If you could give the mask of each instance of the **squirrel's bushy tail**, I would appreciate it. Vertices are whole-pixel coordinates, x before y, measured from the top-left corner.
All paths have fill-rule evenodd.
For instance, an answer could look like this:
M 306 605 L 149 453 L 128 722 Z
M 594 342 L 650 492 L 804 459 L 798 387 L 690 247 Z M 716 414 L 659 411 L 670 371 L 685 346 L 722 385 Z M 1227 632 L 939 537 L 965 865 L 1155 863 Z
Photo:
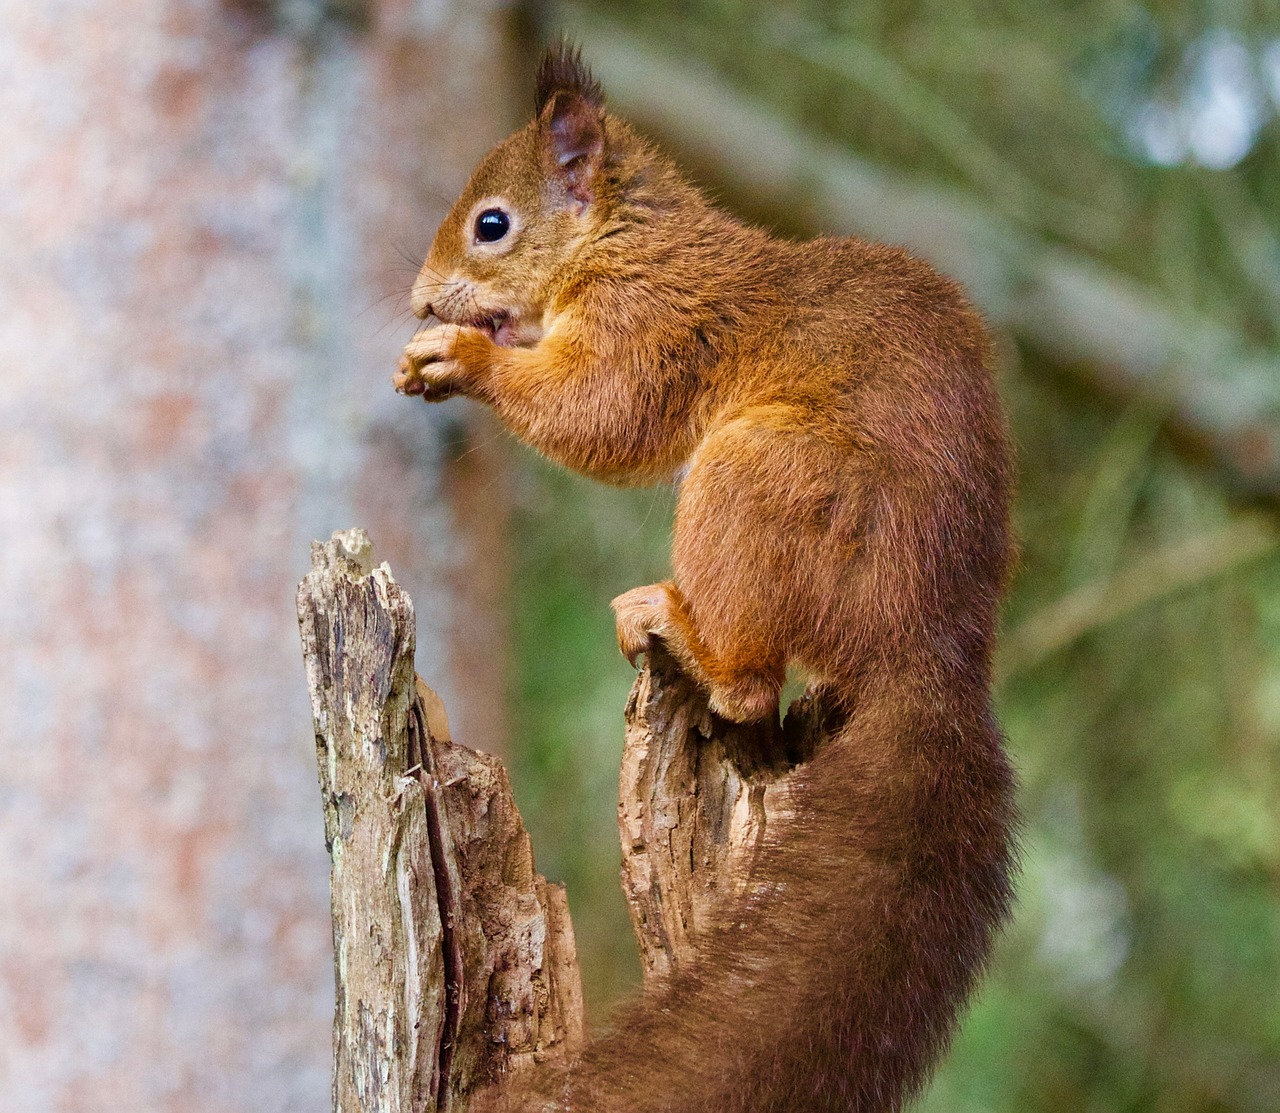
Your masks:
M 612 1033 L 589 1046 L 581 1061 L 539 1092 L 557 1108 L 607 1113 L 805 1113 L 897 1111 L 920 1086 L 951 1037 L 960 1008 L 988 959 L 993 940 L 1009 909 L 1015 821 L 1011 772 L 985 698 L 931 683 L 905 681 L 900 673 L 863 688 L 836 736 L 797 775 L 798 815 L 770 837 L 748 897 L 700 946 L 697 968 L 682 970 L 668 987 L 645 995 L 617 1017 Z M 512 1092 L 499 1099 L 501 1110 L 542 1110 L 536 1097 Z

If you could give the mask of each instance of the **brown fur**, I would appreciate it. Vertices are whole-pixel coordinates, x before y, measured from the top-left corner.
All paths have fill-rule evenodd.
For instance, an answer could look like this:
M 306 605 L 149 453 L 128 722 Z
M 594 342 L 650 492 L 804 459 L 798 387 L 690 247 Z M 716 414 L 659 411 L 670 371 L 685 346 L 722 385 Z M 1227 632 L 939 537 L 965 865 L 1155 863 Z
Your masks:
M 751 904 L 726 909 L 719 928 L 701 941 L 696 966 L 633 1004 L 571 1070 L 541 1083 L 540 1096 L 516 1087 L 484 1107 L 503 1110 L 557 1108 L 631 1113 L 896 1110 L 917 1090 L 942 1052 L 1008 908 L 1013 816 L 1011 778 L 989 703 L 994 620 L 1008 562 L 1006 445 L 983 326 L 956 286 L 901 250 L 848 238 L 782 243 L 712 208 L 656 150 L 602 108 L 597 85 L 563 49 L 543 65 L 538 117 L 487 155 L 439 231 L 414 292 L 416 310 L 443 320 L 408 345 L 397 387 L 435 401 L 459 392 L 489 403 L 518 435 L 561 464 L 613 483 L 680 481 L 671 582 L 639 588 L 616 599 L 620 646 L 633 657 L 658 636 L 706 687 L 716 710 L 740 721 L 775 714 L 786 666 L 798 662 L 834 697 L 846 719 L 836 738 L 799 772 L 797 821 L 771 834 Z M 519 228 L 496 250 L 472 244 L 474 208 L 488 197 L 519 216 Z

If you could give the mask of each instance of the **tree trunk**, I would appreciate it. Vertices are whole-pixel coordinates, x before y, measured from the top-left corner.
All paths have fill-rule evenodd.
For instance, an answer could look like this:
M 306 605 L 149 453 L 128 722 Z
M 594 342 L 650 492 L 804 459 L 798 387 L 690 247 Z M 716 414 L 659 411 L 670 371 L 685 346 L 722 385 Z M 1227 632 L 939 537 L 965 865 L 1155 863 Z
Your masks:
M 564 891 L 536 874 L 530 845 L 500 761 L 452 742 L 442 703 L 412 671 L 415 624 L 412 604 L 385 564 L 375 567 L 365 531 L 350 530 L 313 547 L 313 569 L 299 588 L 298 609 L 314 721 L 331 872 L 335 952 L 334 1113 L 465 1110 L 470 1094 L 512 1072 L 566 1059 L 581 1046 L 585 1024 L 573 936 Z M 693 956 L 699 935 L 720 902 L 750 887 L 753 857 L 768 824 L 779 821 L 790 805 L 788 775 L 824 738 L 824 705 L 812 696 L 796 702 L 783 725 L 741 727 L 712 716 L 703 695 L 660 647 L 650 654 L 628 700 L 619 804 L 623 880 L 648 981 L 663 978 Z
M 445 691 L 499 691 L 501 654 L 477 647 L 471 631 L 491 629 L 499 583 L 458 609 L 451 583 L 483 561 L 453 504 L 445 458 L 467 434 L 465 420 L 395 398 L 389 382 L 409 325 L 395 323 L 412 269 L 397 253 L 419 254 L 472 165 L 528 100 L 512 90 L 506 12 L 494 0 L 62 0 L 55 4 L 0 0 L 0 527 L 6 539 L 0 562 L 0 889 L 0 1108 L 9 1113 L 295 1113 L 320 1107 L 328 1089 L 329 926 L 312 761 L 290 614 L 307 542 L 357 517 L 373 527 L 431 617 L 423 643 Z M 450 700 L 471 735 L 500 746 L 499 700 Z

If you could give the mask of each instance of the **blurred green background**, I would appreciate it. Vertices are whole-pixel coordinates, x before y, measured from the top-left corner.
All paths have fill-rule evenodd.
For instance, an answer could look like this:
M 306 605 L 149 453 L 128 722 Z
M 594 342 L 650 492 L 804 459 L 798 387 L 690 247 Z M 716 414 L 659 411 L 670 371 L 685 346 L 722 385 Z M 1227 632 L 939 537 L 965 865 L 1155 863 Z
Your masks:
M 1018 917 L 924 1109 L 941 1112 L 1280 1110 L 1280 565 L 1276 513 L 1280 500 L 1280 24 L 1275 4 L 997 3 L 648 2 L 541 7 L 536 28 L 636 57 L 616 110 L 661 119 L 663 89 L 653 59 L 692 71 L 830 156 L 932 191 L 986 231 L 939 261 L 968 256 L 970 281 L 998 336 L 1000 379 L 1018 447 L 1021 566 L 1005 611 L 999 710 L 1021 778 L 1026 825 Z M 605 490 L 516 452 L 513 774 L 543 871 L 567 882 L 594 1018 L 639 978 L 618 880 L 614 814 L 622 710 L 632 673 L 612 649 L 611 595 L 666 574 L 672 492 Z M 830 225 L 830 207 L 807 205 L 803 179 L 782 199 L 718 171 L 717 142 L 714 116 L 696 172 L 729 205 L 790 234 L 864 230 Z M 1034 314 L 1014 304 L 1037 272 L 1025 259 L 1048 259 L 1088 276 L 1103 312 L 1054 317 L 1061 300 L 1048 295 Z M 1019 254 L 1011 265 L 999 253 L 1016 240 Z M 611 96 L 611 64 L 596 65 Z

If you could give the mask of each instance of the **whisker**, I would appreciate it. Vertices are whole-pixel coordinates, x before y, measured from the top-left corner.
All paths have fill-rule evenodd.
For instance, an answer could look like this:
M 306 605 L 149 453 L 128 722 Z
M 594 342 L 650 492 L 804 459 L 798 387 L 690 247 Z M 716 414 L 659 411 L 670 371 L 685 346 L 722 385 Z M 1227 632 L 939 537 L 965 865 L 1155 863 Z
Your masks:
M 407 287 L 398 287 L 376 298 L 368 307 L 371 308 L 380 305 L 390 299 L 394 298 L 407 299 L 411 293 L 411 289 Z
M 421 273 L 422 269 L 421 263 L 406 259 L 389 259 L 385 261 L 384 268 L 387 272 L 391 273 L 400 274 L 411 273 L 415 275 Z
M 399 300 L 408 298 L 410 291 L 406 289 L 396 289 L 376 298 L 357 314 L 356 319 L 359 320 L 373 310 L 380 307 L 393 298 Z M 401 307 L 397 306 L 397 312 L 401 312 Z
M 400 241 L 391 241 L 392 248 L 401 259 L 417 269 L 422 267 L 425 253 L 418 253 L 410 252 Z
M 509 431 L 499 425 L 492 433 L 483 437 L 471 437 L 469 446 L 453 458 L 455 462 L 460 462 L 468 456 L 505 438 L 509 435 Z
M 426 273 L 440 280 L 444 281 L 445 277 L 433 268 L 429 267 L 424 261 L 416 265 L 419 273 Z
M 410 324 L 416 325 L 413 336 L 428 326 L 419 321 L 412 309 L 407 308 L 398 312 L 375 331 L 374 338 L 380 338 L 390 329 L 394 327 L 398 328 Z

